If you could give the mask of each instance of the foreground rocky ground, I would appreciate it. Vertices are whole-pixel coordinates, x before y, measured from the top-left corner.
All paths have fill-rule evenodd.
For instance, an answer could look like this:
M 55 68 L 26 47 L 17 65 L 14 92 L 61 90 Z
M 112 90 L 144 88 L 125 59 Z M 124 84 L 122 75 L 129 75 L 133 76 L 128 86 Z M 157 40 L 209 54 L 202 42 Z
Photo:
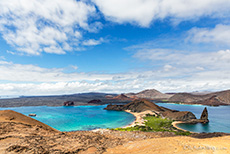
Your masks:
M 36 125 L 34 126 L 26 124 L 21 123 L 9 122 L 0 122 L 0 153 L 62 153 L 87 153 L 85 154 L 94 153 L 102 153 L 106 151 L 106 149 L 115 147 L 131 141 L 139 141 L 145 139 L 156 138 L 166 136 L 175 136 L 171 133 L 165 133 L 157 132 L 159 133 L 137 132 L 123 132 L 107 130 L 100 130 L 96 132 L 88 131 L 66 132 L 53 131 L 49 130 L 44 127 Z

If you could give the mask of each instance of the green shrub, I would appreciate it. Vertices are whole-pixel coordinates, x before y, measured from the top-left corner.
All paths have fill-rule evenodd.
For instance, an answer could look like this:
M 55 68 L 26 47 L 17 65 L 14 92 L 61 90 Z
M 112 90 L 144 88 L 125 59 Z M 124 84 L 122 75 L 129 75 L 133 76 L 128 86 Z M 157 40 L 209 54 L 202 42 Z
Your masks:
M 153 132 L 165 132 L 165 131 L 169 132 L 173 132 L 177 135 L 185 135 L 187 136 L 191 134 L 191 133 L 187 131 L 183 131 L 175 129 L 172 125 L 173 120 L 165 119 L 164 119 L 159 116 L 157 117 L 150 115 L 147 114 L 144 118 L 146 120 L 145 125 L 146 126 L 142 126 L 136 125 L 132 127 L 122 128 L 116 128 L 111 130 L 124 131 L 136 131 Z

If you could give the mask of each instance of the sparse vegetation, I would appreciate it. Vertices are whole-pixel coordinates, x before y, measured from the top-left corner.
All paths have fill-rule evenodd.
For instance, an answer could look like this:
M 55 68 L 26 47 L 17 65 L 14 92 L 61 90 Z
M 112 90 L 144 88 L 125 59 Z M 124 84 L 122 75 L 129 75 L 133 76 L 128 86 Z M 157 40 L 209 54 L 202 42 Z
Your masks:
M 177 135 L 185 135 L 187 136 L 191 134 L 190 132 L 186 131 L 179 130 L 173 127 L 172 124 L 173 120 L 165 119 L 162 118 L 158 116 L 157 117 L 147 114 L 146 117 L 143 118 L 147 121 L 145 121 L 145 126 L 141 126 L 135 125 L 134 127 L 120 128 L 116 128 L 112 130 L 125 131 L 136 131 L 153 132 L 165 132 L 165 131 L 169 132 L 173 132 Z

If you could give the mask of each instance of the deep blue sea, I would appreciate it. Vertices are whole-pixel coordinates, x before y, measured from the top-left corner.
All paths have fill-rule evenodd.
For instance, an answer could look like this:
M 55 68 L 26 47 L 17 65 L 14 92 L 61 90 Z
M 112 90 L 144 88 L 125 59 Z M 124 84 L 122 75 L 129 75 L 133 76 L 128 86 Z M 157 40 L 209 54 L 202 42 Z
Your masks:
M 58 107 L 38 106 L 28 107 L 20 107 L 4 108 L 0 108 L 0 110 L 13 110 L 23 114 L 26 115 L 33 113 L 37 114 L 37 116 L 33 118 L 42 122 L 58 130 L 63 131 L 89 130 L 91 130 L 99 128 L 112 128 L 121 127 L 127 125 L 131 123 L 135 120 L 135 118 L 132 114 L 122 111 L 112 111 L 104 110 L 102 109 L 106 107 L 106 105 L 103 105 L 99 106 L 70 106 L 66 107 L 62 106 Z
M 188 105 L 180 104 L 160 103 L 156 103 L 157 105 L 181 111 L 190 111 L 194 113 L 197 118 L 200 118 L 202 112 L 205 107 L 207 107 L 209 116 L 209 121 L 211 121 L 207 124 L 178 124 L 177 126 L 186 130 L 188 130 L 194 132 L 223 132 L 230 133 L 230 106 L 223 106 L 215 107 L 200 105 Z

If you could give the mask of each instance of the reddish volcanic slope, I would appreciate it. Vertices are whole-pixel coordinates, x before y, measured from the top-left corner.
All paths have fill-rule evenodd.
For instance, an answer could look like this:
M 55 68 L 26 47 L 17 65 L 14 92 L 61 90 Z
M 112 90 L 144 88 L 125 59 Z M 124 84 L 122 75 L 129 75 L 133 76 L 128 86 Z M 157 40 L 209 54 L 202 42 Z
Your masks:
M 125 96 L 127 95 L 121 94 L 119 95 L 114 97 L 111 99 L 122 100 L 133 100 L 135 99 Z
M 170 99 L 169 97 L 169 101 L 175 102 L 179 102 L 191 104 L 195 104 L 212 105 L 230 105 L 230 90 L 228 90 L 224 91 L 217 92 L 201 95 L 196 95 L 188 93 L 178 93 L 173 96 Z
M 142 98 L 154 100 L 152 99 L 167 99 L 171 97 L 173 95 L 167 94 L 165 94 L 158 91 L 154 89 L 147 89 L 149 90 L 145 90 L 138 93 L 131 93 L 125 94 L 126 96 L 131 97 Z

